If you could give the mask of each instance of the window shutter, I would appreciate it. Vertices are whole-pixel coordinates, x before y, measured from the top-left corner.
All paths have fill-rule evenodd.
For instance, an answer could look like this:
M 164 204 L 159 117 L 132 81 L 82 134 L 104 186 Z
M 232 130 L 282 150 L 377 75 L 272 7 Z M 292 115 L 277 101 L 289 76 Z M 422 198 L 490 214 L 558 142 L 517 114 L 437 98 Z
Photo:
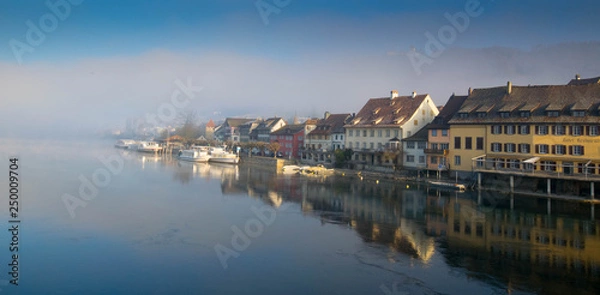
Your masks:
M 539 134 L 539 127 L 537 124 L 535 127 L 535 134 Z
M 568 149 L 568 151 L 569 155 L 573 155 L 573 146 L 569 146 Z
M 569 126 L 569 135 L 573 135 L 573 126 Z
M 504 151 L 508 151 L 508 144 L 505 143 L 504 146 Z
M 522 151 L 521 144 L 519 144 L 518 147 L 518 153 L 521 153 Z
M 552 126 L 551 129 L 551 134 L 555 135 L 556 133 L 556 126 Z
M 535 145 L 535 153 L 538 154 L 539 152 L 539 145 Z
M 551 148 L 552 150 L 552 154 L 556 154 L 556 146 L 554 145 L 553 144 Z
M 585 147 L 583 146 L 581 146 L 581 155 L 585 155 L 585 150 L 584 152 Z
M 506 124 L 504 127 L 504 134 L 507 134 L 508 127 Z
M 521 134 L 521 125 L 516 125 L 517 130 L 517 134 Z
M 590 126 L 585 126 L 585 132 L 584 136 L 585 135 L 589 136 L 590 134 Z

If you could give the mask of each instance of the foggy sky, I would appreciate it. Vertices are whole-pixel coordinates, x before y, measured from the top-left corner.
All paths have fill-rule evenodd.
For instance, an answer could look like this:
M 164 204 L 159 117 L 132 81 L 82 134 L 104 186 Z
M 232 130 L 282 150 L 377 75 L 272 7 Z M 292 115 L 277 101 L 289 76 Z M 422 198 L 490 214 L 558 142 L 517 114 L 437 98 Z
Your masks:
M 17 137 L 21 136 L 93 132 L 105 128 L 125 127 L 125 119 L 159 113 L 160 104 L 168 103 L 177 86 L 173 81 L 190 79 L 203 89 L 184 110 L 195 110 L 204 119 L 251 114 L 263 116 L 321 116 L 323 111 L 357 113 L 368 98 L 387 96 L 392 88 L 407 96 L 413 91 L 430 94 L 439 106 L 453 93 L 465 95 L 469 87 L 478 88 L 504 85 L 510 80 L 515 85 L 542 84 L 566 84 L 578 72 L 583 78 L 600 76 L 600 39 L 596 31 L 600 24 L 595 18 L 600 7 L 596 2 L 586 1 L 569 5 L 547 2 L 543 12 L 534 1 L 481 1 L 481 15 L 471 17 L 465 29 L 417 71 L 407 56 L 412 48 L 420 54 L 428 54 L 428 32 L 435 36 L 449 22 L 444 15 L 465 12 L 465 0 L 439 7 L 434 1 L 380 1 L 375 4 L 365 1 L 331 1 L 321 5 L 313 1 L 293 1 L 268 18 L 268 25 L 264 23 L 253 1 L 231 1 L 216 2 L 181 1 L 176 5 L 161 1 L 142 2 L 132 1 L 120 6 L 112 1 L 99 3 L 85 1 L 70 12 L 33 52 L 24 54 L 20 65 L 9 45 L 11 39 L 26 41 L 27 20 L 38 21 L 48 10 L 43 1 L 29 1 L 25 4 L 1 4 L 0 23 L 3 27 L 0 37 L 6 44 L 0 52 L 0 136 Z

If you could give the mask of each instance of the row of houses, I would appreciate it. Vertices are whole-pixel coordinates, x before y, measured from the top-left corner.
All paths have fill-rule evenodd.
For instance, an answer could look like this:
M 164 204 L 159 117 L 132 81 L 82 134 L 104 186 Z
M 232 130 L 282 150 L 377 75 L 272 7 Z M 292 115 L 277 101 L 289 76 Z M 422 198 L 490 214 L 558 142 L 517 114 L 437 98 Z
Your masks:
M 429 95 L 413 93 L 405 96 L 399 95 L 397 91 L 391 91 L 388 97 L 371 98 L 357 113 L 331 114 L 327 111 L 322 118 L 311 119 L 299 124 L 288 124 L 281 118 L 271 118 L 262 120 L 228 118 L 221 126 L 216 127 L 215 136 L 220 140 L 279 142 L 284 156 L 317 163 L 333 161 L 332 151 L 348 149 L 352 151 L 351 163 L 359 169 L 395 169 L 399 167 L 422 170 L 449 171 L 467 177 L 480 170 L 500 171 L 513 170 L 534 174 L 539 171 L 551 172 L 569 176 L 586 175 L 600 175 L 600 77 L 582 80 L 578 75 L 566 85 L 540 85 L 516 86 L 509 82 L 505 85 L 491 88 L 469 89 L 467 95 L 452 95 L 443 107 L 437 107 Z

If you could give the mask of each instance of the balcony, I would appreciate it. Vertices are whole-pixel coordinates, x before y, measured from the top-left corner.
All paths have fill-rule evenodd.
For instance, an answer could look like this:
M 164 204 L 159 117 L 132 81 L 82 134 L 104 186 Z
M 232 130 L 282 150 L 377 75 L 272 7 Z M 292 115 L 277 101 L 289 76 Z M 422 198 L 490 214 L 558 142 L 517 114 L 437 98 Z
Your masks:
M 442 149 L 426 149 L 423 151 L 427 154 L 431 154 L 442 155 L 444 154 L 444 150 Z

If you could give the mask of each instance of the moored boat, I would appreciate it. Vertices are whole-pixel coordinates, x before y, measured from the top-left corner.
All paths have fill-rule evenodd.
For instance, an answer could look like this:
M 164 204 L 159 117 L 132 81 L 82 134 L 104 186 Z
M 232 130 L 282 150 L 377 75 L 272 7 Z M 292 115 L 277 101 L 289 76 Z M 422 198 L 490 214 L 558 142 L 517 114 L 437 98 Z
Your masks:
M 139 152 L 143 152 L 156 153 L 162 149 L 156 142 L 140 142 L 137 147 L 137 149 Z
M 135 140 L 123 139 L 121 139 L 116 142 L 114 146 L 117 148 L 128 149 L 132 148 L 130 147 L 135 147 L 137 143 Z
M 438 181 L 428 181 L 429 184 L 433 186 L 437 186 L 437 187 L 450 189 L 457 190 L 461 192 L 463 192 L 466 190 L 466 186 L 462 184 L 446 182 Z
M 233 164 L 238 164 L 240 159 L 238 155 L 224 150 L 223 148 L 215 147 L 211 147 L 209 153 L 210 157 L 209 161 L 212 162 L 222 163 Z
M 199 149 L 191 149 L 189 150 L 183 150 L 179 151 L 179 159 L 184 161 L 197 162 L 208 162 L 211 157 L 208 153 L 209 152 Z

